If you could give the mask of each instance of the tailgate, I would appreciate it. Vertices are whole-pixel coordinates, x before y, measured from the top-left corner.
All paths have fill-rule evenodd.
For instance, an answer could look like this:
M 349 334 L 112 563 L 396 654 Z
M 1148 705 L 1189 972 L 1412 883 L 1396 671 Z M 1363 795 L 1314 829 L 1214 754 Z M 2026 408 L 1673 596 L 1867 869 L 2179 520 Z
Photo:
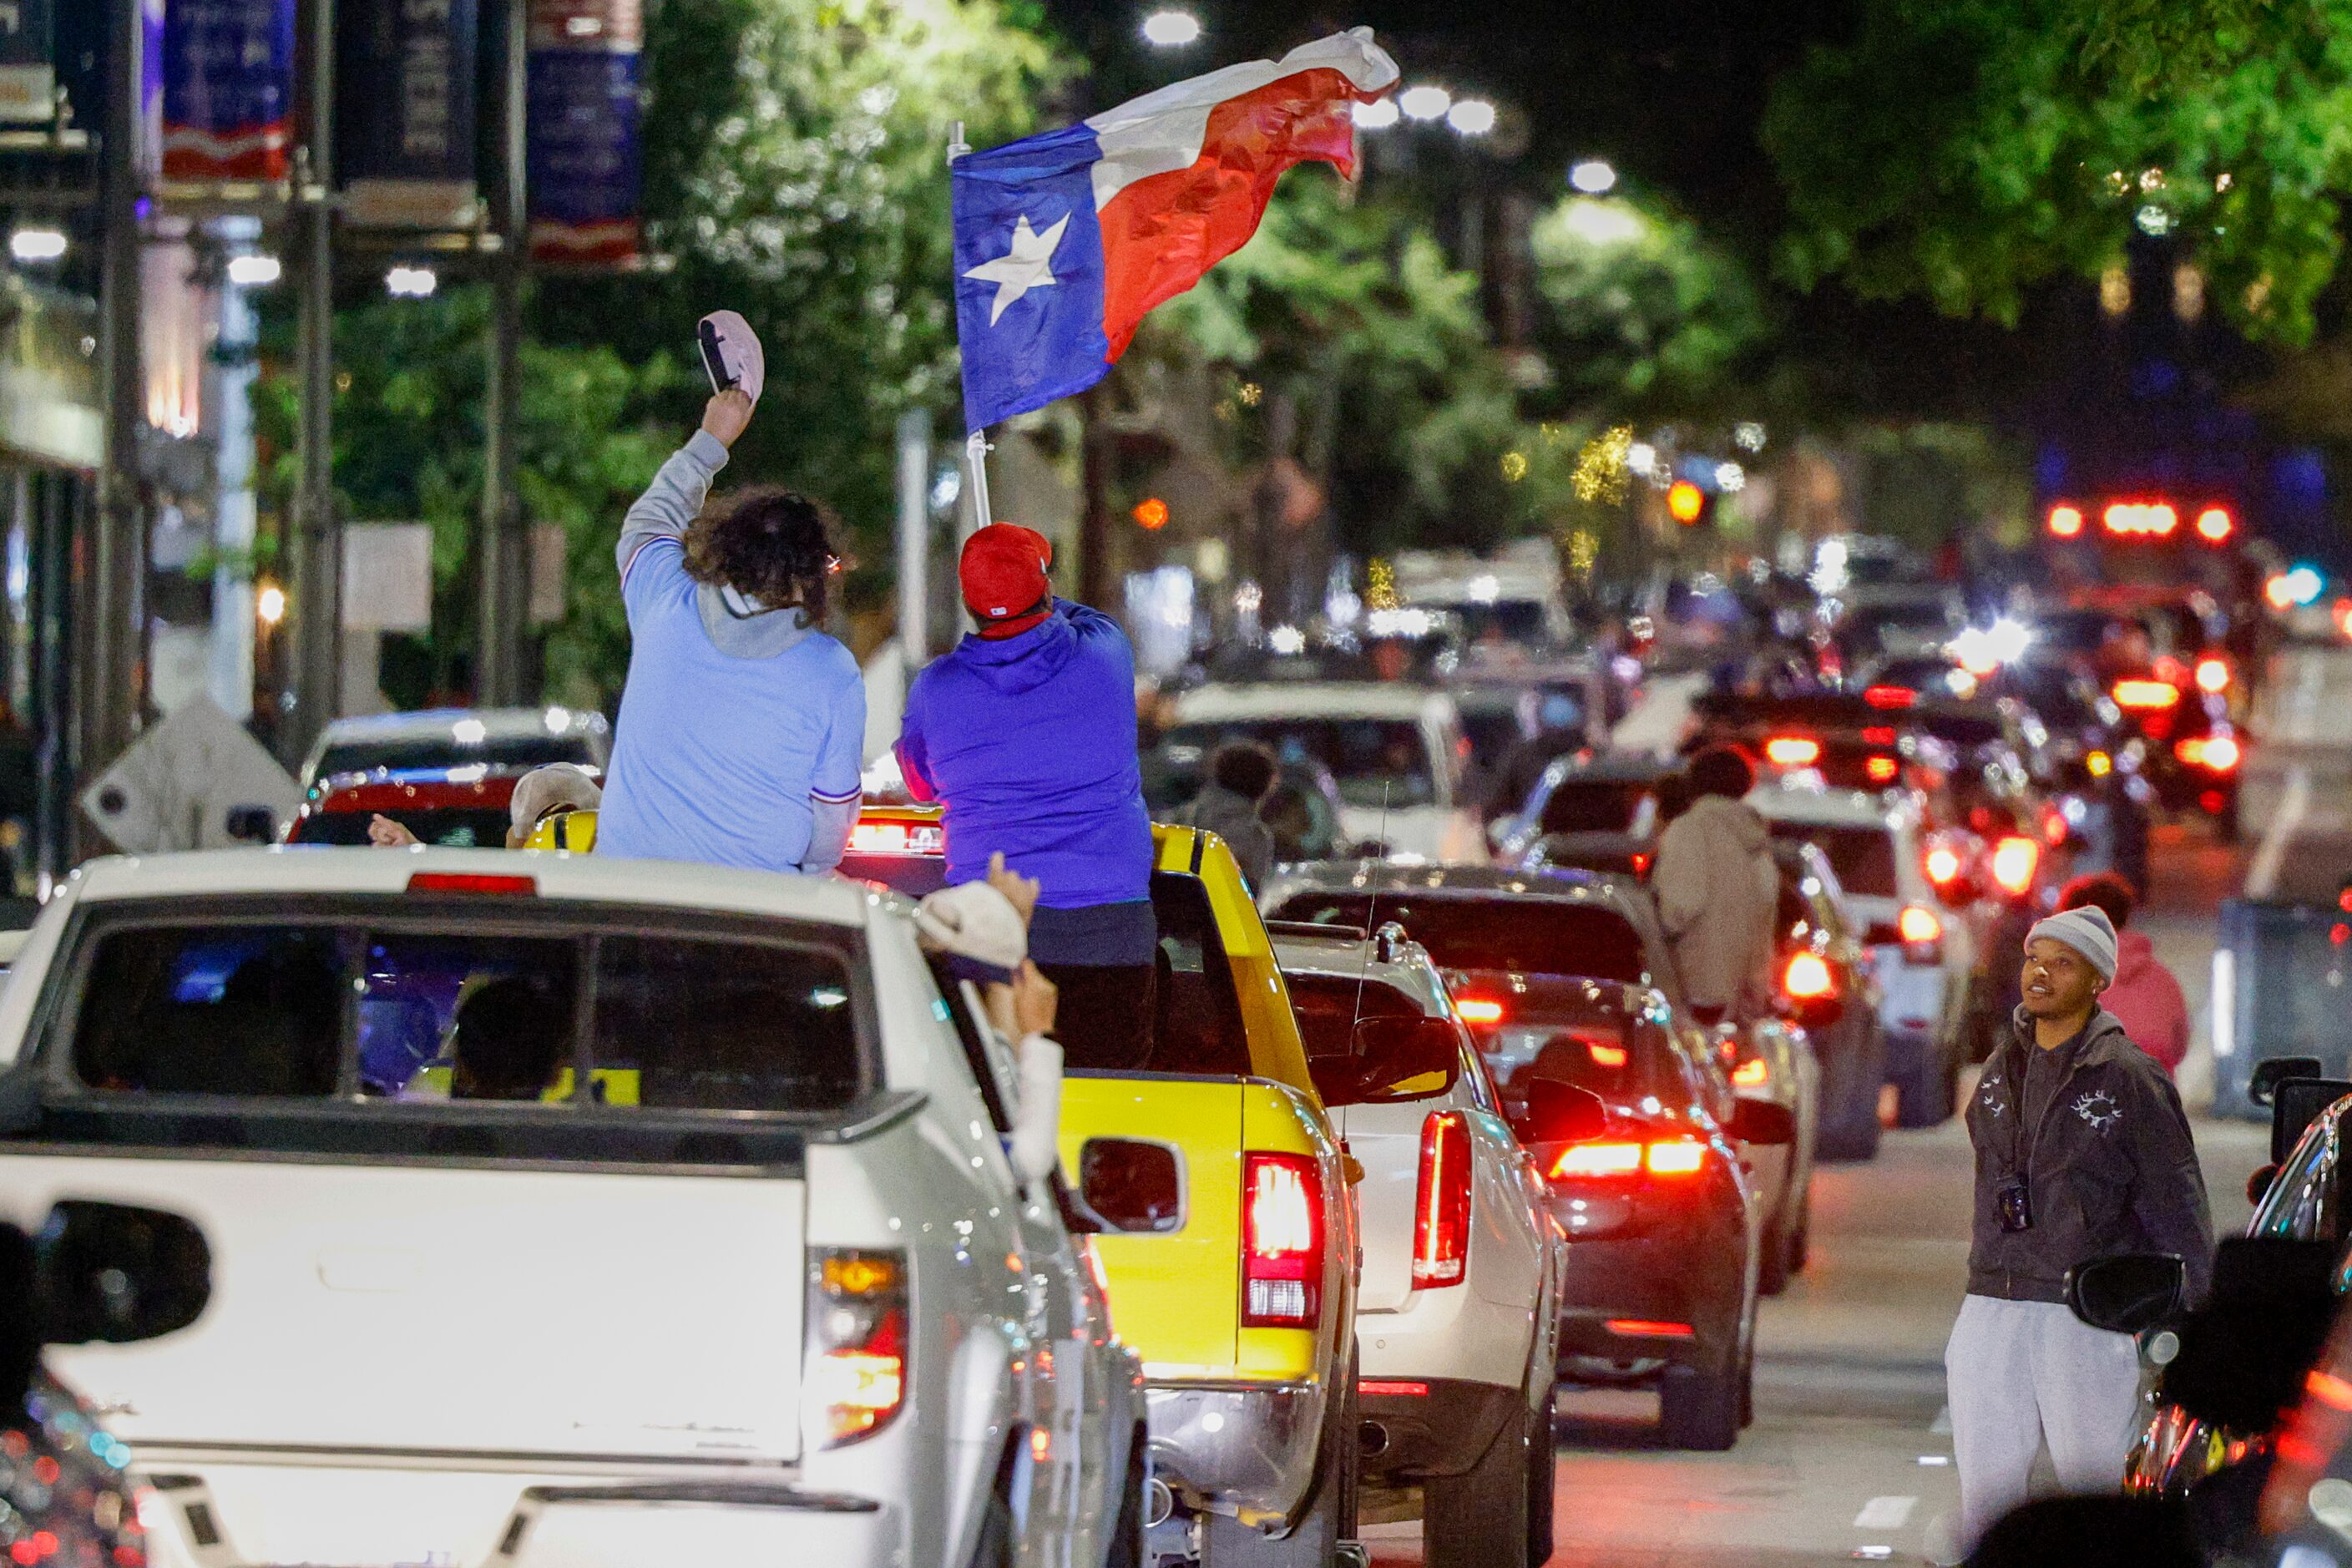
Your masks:
M 215 1258 L 212 1302 L 194 1327 L 150 1343 L 56 1351 L 52 1365 L 110 1415 L 110 1429 L 135 1445 L 223 1444 L 439 1455 L 792 1459 L 798 1454 L 804 1184 L 794 1176 L 632 1174 L 593 1171 L 249 1161 L 0 1155 L 0 1182 L 21 1215 L 39 1215 L 56 1196 L 106 1198 L 172 1208 L 202 1226 Z
M 1412 1290 L 1411 1270 L 1418 1187 L 1422 1130 L 1427 1112 L 1423 1102 L 1403 1102 L 1395 1105 L 1357 1105 L 1346 1110 L 1346 1147 L 1363 1167 L 1364 1176 L 1356 1187 L 1362 1246 L 1362 1266 L 1358 1289 L 1358 1310 L 1370 1312 L 1400 1311 L 1409 1304 Z
M 1183 1227 L 1166 1235 L 1103 1234 L 1093 1238 L 1107 1278 L 1113 1323 L 1120 1338 L 1139 1352 L 1153 1380 L 1234 1376 L 1240 1302 L 1240 1173 L 1244 1084 L 1234 1079 L 1076 1074 L 1068 1076 L 1064 1083 L 1060 1142 L 1065 1167 L 1076 1173 L 1083 1144 L 1090 1137 L 1121 1137 L 1174 1144 L 1180 1149 L 1186 1191 Z

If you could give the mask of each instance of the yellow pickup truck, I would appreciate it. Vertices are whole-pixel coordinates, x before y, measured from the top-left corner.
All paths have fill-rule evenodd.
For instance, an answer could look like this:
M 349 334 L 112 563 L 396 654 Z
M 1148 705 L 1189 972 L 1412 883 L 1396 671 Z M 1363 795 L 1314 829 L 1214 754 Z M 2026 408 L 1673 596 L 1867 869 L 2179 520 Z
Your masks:
M 1150 1071 L 1072 1072 L 1065 1080 L 1060 1137 L 1065 1168 L 1085 1197 L 1089 1144 L 1098 1140 L 1162 1144 L 1173 1152 L 1182 1190 L 1181 1207 L 1153 1228 L 1106 1231 L 1096 1237 L 1118 1332 L 1144 1360 L 1154 1475 L 1171 1488 L 1178 1528 L 1193 1515 L 1202 1565 L 1242 1563 L 1321 1568 L 1353 1531 L 1356 1439 L 1353 1325 L 1359 1242 L 1349 1169 L 1310 1079 L 1304 1046 L 1269 940 L 1232 853 L 1213 833 L 1157 826 L 1151 892 L 1159 924 L 1160 970 Z M 942 883 L 944 836 L 935 807 L 867 805 L 841 870 L 919 896 Z
M 1101 1228 L 1095 1238 L 1118 1333 L 1144 1361 L 1153 1472 L 1172 1511 L 1153 1528 L 1175 1532 L 1208 1568 L 1326 1568 L 1354 1528 L 1358 1448 L 1353 1322 L 1360 1252 L 1352 1163 L 1340 1150 L 1310 1076 L 1303 1041 L 1265 930 L 1231 850 L 1213 833 L 1156 825 L 1151 894 L 1158 921 L 1160 973 L 1150 1070 L 1072 1072 L 1065 1078 L 1060 1140 L 1064 1163 L 1086 1214 L 1091 1145 L 1160 1145 L 1171 1154 L 1178 1194 L 1148 1225 Z M 917 898 L 944 885 L 944 828 L 937 806 L 867 805 L 840 870 Z M 542 825 L 529 847 L 578 851 L 593 848 L 594 813 L 576 812 Z

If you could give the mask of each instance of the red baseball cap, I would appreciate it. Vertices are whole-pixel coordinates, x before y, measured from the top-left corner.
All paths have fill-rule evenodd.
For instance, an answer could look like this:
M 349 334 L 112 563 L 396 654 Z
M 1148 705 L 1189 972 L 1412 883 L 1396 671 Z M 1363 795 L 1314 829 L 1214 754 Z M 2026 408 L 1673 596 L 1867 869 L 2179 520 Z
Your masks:
M 991 640 L 1013 636 L 1040 625 L 1052 610 L 1047 572 L 1053 554 L 1051 542 L 1035 531 L 1011 523 L 994 522 L 977 531 L 963 545 L 958 573 L 964 604 L 979 624 L 979 635 Z

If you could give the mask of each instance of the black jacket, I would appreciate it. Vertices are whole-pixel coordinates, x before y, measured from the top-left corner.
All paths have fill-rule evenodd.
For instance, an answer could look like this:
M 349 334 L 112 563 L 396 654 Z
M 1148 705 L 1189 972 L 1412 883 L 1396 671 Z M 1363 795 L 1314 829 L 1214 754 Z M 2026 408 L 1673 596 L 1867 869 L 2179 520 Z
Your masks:
M 2082 1035 L 2061 1047 L 2072 1058 L 2037 1127 L 2019 1132 L 2027 1053 L 2036 1049 L 2030 1019 L 2020 1010 L 2008 1040 L 1989 1062 L 1965 1115 L 1976 1157 L 1975 1201 L 1968 1290 L 1971 1294 L 2017 1300 L 2063 1301 L 2063 1278 L 2072 1267 L 2098 1258 L 2129 1252 L 2171 1253 L 2187 1262 L 2191 1300 L 2201 1300 L 2210 1273 L 2215 1244 L 2200 1167 L 2178 1092 L 2160 1065 L 2132 1043 L 2114 1016 L 2096 1011 Z M 1994 1195 L 2023 1157 L 2033 1225 L 2021 1233 L 2002 1230 Z

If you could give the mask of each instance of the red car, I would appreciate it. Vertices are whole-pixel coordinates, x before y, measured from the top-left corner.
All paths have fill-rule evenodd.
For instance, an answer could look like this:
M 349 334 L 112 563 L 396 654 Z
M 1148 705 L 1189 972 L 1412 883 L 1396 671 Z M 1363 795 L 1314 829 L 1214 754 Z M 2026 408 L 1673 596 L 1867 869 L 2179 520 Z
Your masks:
M 393 772 L 327 779 L 315 785 L 286 835 L 287 844 L 366 846 L 371 819 L 379 813 L 404 825 L 424 844 L 439 847 L 505 847 L 515 784 L 527 770 L 493 770 L 469 767 Z

